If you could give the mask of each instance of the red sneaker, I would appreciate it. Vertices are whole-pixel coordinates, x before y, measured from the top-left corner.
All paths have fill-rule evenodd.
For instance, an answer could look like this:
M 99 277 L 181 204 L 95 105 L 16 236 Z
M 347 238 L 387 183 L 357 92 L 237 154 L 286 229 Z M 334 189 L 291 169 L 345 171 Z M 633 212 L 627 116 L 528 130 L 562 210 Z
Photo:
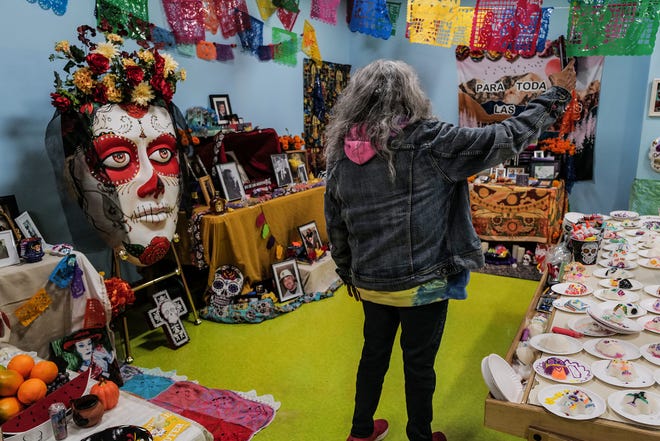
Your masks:
M 432 441 L 447 441 L 447 439 L 443 432 L 434 432 L 432 435 Z
M 350 435 L 347 439 L 347 441 L 379 441 L 383 440 L 386 436 L 388 432 L 388 422 L 384 419 L 378 419 L 374 421 L 374 430 L 372 434 L 368 437 L 364 438 L 360 438 Z

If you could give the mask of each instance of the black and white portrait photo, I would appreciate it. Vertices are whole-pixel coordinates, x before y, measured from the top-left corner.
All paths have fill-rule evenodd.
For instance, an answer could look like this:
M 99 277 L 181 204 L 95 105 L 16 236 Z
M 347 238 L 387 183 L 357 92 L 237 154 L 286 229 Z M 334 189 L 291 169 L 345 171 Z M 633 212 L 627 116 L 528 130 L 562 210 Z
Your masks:
M 293 176 L 289 164 L 288 159 L 288 155 L 284 153 L 285 154 L 277 154 L 271 155 L 271 159 L 276 180 L 278 187 L 289 185 L 293 183 Z
M 231 201 L 241 199 L 246 196 L 245 192 L 236 163 L 232 162 L 216 165 L 218 174 L 226 200 Z

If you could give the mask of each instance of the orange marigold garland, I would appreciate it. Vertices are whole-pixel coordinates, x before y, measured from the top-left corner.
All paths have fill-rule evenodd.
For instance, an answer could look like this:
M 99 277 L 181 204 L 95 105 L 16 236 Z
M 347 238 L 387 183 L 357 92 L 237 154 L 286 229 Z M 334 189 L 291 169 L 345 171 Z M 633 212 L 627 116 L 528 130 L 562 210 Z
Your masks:
M 574 155 L 576 151 L 576 145 L 566 137 L 574 131 L 576 123 L 580 116 L 580 104 L 574 89 L 571 93 L 572 95 L 572 99 L 567 105 L 561 121 L 559 133 L 557 137 L 543 140 L 539 143 L 540 150 L 547 150 L 559 155 L 566 154 L 570 156 Z
M 117 277 L 113 277 L 104 281 L 108 297 L 110 301 L 112 309 L 112 317 L 113 319 L 125 311 L 126 307 L 132 305 L 136 300 L 134 292 L 130 285 L 122 279 Z

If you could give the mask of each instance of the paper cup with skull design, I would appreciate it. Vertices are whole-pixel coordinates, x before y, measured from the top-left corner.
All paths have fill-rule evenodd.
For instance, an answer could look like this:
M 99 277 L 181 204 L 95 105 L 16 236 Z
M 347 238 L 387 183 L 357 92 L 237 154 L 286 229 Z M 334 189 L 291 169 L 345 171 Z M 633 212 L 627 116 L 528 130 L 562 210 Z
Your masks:
M 600 246 L 600 241 L 596 240 L 584 240 L 584 241 L 572 239 L 572 245 L 573 257 L 576 262 L 586 265 L 593 265 L 597 263 L 597 258 Z

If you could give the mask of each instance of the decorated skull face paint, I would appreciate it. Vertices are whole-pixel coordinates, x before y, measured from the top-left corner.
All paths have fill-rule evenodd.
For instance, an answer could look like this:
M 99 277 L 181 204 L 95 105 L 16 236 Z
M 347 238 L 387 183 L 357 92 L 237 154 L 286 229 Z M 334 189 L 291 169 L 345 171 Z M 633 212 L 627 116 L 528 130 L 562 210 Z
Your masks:
M 151 106 L 147 109 L 127 109 L 115 104 L 101 106 L 95 113 L 92 126 L 94 152 L 76 155 L 78 178 L 87 195 L 87 215 L 113 249 L 126 251 L 129 261 L 138 265 L 150 265 L 161 259 L 169 249 L 171 240 L 175 232 L 180 192 L 176 136 L 170 115 L 164 107 Z M 86 166 L 82 167 L 81 160 Z

